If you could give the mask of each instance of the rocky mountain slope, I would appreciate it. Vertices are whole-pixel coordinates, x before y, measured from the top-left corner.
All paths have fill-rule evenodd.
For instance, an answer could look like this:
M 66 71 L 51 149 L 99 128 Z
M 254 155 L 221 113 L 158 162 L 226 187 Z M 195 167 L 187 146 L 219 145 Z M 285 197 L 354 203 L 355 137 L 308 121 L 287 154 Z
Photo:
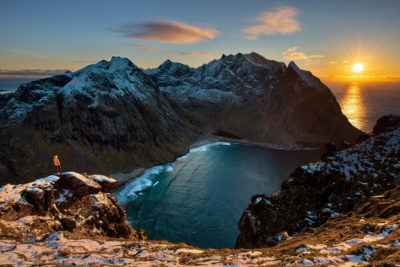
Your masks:
M 351 142 L 361 133 L 351 125 L 343 114 L 335 98 L 328 88 L 317 78 L 307 71 L 302 70 L 292 61 L 287 67 L 284 63 L 266 59 L 257 53 L 245 54 L 223 55 L 221 59 L 214 60 L 197 68 L 191 68 L 186 65 L 167 60 L 157 68 L 146 71 L 157 83 L 161 91 L 179 104 L 185 109 L 197 115 L 205 123 L 205 128 L 212 132 L 261 143 L 290 146 L 320 146 L 327 142 L 344 140 Z
M 247 248 L 266 247 L 276 245 L 282 238 L 282 233 L 286 232 L 290 235 L 307 232 L 312 228 L 321 226 L 329 219 L 334 218 L 340 214 L 354 211 L 359 209 L 358 214 L 366 214 L 384 219 L 398 215 L 399 207 L 397 201 L 393 206 L 383 200 L 380 204 L 376 204 L 374 198 L 389 189 L 394 188 L 400 177 L 400 116 L 388 116 L 380 119 L 374 128 L 373 136 L 359 144 L 326 156 L 319 162 L 298 167 L 282 185 L 280 191 L 271 195 L 265 195 L 261 194 L 253 196 L 250 204 L 243 214 L 239 222 L 240 234 L 236 242 L 236 247 Z M 364 208 L 358 209 L 364 204 Z
M 7 265 L 68 265 L 91 266 L 95 265 L 112 266 L 152 266 L 156 265 L 171 266 L 199 265 L 214 266 L 300 266 L 308 265 L 323 266 L 356 266 L 368 264 L 375 266 L 394 266 L 400 262 L 400 216 L 398 212 L 400 207 L 400 186 L 387 191 L 383 194 L 372 196 L 356 210 L 329 218 L 327 222 L 316 228 L 312 228 L 308 231 L 290 236 L 286 233 L 280 234 L 280 241 L 275 247 L 251 249 L 202 249 L 191 247 L 185 244 L 175 244 L 164 241 L 145 240 L 145 233 L 132 230 L 125 219 L 123 208 L 115 203 L 115 198 L 108 192 L 117 186 L 114 179 L 99 175 L 90 175 L 86 177 L 77 173 L 69 172 L 61 175 L 47 177 L 28 184 L 3 186 L 0 191 L 0 263 Z
M 20 85 L 17 90 L 0 108 L 0 143 L 1 147 L 0 158 L 0 172 L 3 185 L 7 181 L 22 182 L 26 177 L 41 176 L 53 170 L 51 163 L 52 155 L 57 154 L 66 167 L 83 172 L 95 171 L 109 173 L 118 171 L 127 172 L 139 167 L 147 166 L 172 160 L 184 152 L 199 134 L 192 124 L 187 123 L 185 113 L 164 97 L 148 75 L 126 58 L 113 57 L 110 61 L 102 61 L 72 73 L 66 73 Z

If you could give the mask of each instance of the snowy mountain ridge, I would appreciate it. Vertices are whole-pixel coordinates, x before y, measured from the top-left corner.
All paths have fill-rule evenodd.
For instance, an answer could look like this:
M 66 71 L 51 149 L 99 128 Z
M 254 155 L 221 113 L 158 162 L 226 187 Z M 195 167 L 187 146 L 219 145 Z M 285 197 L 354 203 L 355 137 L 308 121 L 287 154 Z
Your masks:
M 262 143 L 276 144 L 290 146 L 319 146 L 328 140 L 346 140 L 352 142 L 360 132 L 352 127 L 341 111 L 336 99 L 327 87 L 316 77 L 310 72 L 302 70 L 292 61 L 287 67 L 285 63 L 267 59 L 255 52 L 248 54 L 224 55 L 219 59 L 213 60 L 197 68 L 192 68 L 186 65 L 167 60 L 157 68 L 146 70 L 157 84 L 163 94 L 174 100 L 185 109 L 200 117 L 211 128 L 232 134 L 246 140 L 250 140 Z
M 32 99 L 27 99 L 23 97 L 28 93 L 25 91 L 26 86 L 31 86 L 32 83 L 22 84 L 19 89 L 15 92 L 15 96 L 7 103 L 3 110 L 8 116 L 9 123 L 16 123 L 21 122 L 32 108 L 49 104 L 53 100 L 52 95 L 62 94 L 66 105 L 76 102 L 76 97 L 83 94 L 92 103 L 88 104 L 94 107 L 98 105 L 105 104 L 103 97 L 115 99 L 122 97 L 126 94 L 134 95 L 140 101 L 149 101 L 151 105 L 151 95 L 158 90 L 154 86 L 148 86 L 146 82 L 151 85 L 151 81 L 147 79 L 143 71 L 126 58 L 116 57 L 112 57 L 110 61 L 103 60 L 95 64 L 89 65 L 77 71 L 65 73 L 33 82 L 34 87 L 30 89 L 29 93 L 33 95 Z

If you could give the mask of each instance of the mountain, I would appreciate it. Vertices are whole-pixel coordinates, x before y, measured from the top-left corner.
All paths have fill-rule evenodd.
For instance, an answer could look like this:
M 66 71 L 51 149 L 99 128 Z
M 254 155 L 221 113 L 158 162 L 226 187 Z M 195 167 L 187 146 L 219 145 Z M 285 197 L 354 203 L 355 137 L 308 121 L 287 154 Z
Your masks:
M 352 126 L 343 114 L 335 98 L 328 88 L 317 78 L 307 71 L 302 70 L 292 61 L 287 67 L 284 63 L 266 59 L 257 53 L 245 54 L 223 55 L 220 59 L 212 61 L 197 68 L 191 68 L 183 64 L 166 61 L 157 68 L 146 71 L 156 82 L 163 93 L 193 114 L 197 115 L 205 124 L 205 128 L 212 133 L 225 133 L 231 136 L 254 142 L 288 146 L 322 146 L 325 142 L 342 140 L 352 142 L 361 132 Z
M 251 248 L 272 246 L 278 244 L 284 232 L 290 235 L 300 234 L 322 225 L 329 220 L 343 213 L 350 213 L 365 205 L 369 208 L 360 209 L 360 213 L 370 214 L 371 205 L 379 218 L 385 219 L 397 214 L 400 209 L 398 202 L 390 203 L 388 202 L 380 207 L 372 205 L 371 201 L 386 191 L 395 187 L 399 184 L 400 174 L 400 116 L 393 115 L 380 118 L 374 128 L 374 135 L 361 143 L 340 151 L 334 152 L 318 162 L 298 167 L 282 184 L 280 191 L 270 195 L 260 194 L 252 196 L 250 205 L 243 213 L 238 224 L 240 232 L 236 242 L 236 248 Z
M 354 141 L 361 132 L 352 126 L 342 112 L 330 90 L 309 72 L 301 70 L 292 62 L 287 66 L 283 63 L 265 59 L 256 53 L 244 54 L 223 56 L 198 68 L 191 68 L 183 64 L 166 61 L 158 68 L 145 71 L 133 64 L 128 58 L 113 57 L 109 62 L 104 60 L 74 72 L 68 72 L 20 85 L 14 94 L 0 96 L 0 185 L 9 182 L 26 182 L 27 177 L 44 176 L 53 171 L 52 158 L 57 153 L 63 166 L 80 172 L 129 173 L 137 169 L 171 161 L 184 153 L 199 138 L 213 134 L 223 138 L 273 145 L 302 147 L 319 146 L 331 141 Z
M 109 61 L 104 60 L 74 72 L 70 72 L 20 85 L 14 94 L 0 106 L 1 144 L 1 153 L 0 175 L 3 184 L 6 181 L 23 182 L 25 177 L 43 176 L 53 172 L 52 156 L 58 153 L 62 166 L 82 172 L 98 171 L 109 173 L 120 171 L 128 172 L 138 167 L 144 167 L 172 160 L 186 151 L 198 133 L 194 126 L 186 121 L 183 112 L 161 94 L 157 86 L 147 74 L 126 58 L 114 57 Z

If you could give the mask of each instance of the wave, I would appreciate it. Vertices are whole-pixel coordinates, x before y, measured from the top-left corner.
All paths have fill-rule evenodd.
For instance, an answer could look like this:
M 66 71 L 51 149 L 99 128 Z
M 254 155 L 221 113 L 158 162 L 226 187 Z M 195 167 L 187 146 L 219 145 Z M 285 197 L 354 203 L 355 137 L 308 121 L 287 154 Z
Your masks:
M 189 153 L 196 152 L 203 152 L 208 150 L 208 148 L 215 146 L 224 145 L 229 146 L 232 144 L 229 142 L 214 142 L 216 143 L 207 144 L 194 148 L 190 149 L 189 152 Z
M 156 180 L 157 175 L 163 172 L 172 172 L 177 162 L 188 157 L 190 153 L 203 152 L 207 151 L 210 147 L 222 145 L 230 146 L 232 144 L 228 142 L 216 142 L 209 144 L 204 145 L 194 148 L 190 149 L 188 153 L 176 159 L 176 161 L 172 163 L 169 163 L 152 167 L 146 170 L 143 175 L 138 177 L 127 184 L 119 191 L 115 193 L 120 204 L 124 205 L 134 200 L 144 191 L 150 190 L 154 187 L 160 182 Z
M 165 164 L 161 165 L 155 166 L 146 170 L 144 174 L 134 179 L 123 187 L 119 192 L 115 193 L 119 202 L 123 205 L 137 198 L 142 192 L 150 189 L 154 186 L 154 182 L 152 179 L 163 171 L 167 171 L 171 164 Z

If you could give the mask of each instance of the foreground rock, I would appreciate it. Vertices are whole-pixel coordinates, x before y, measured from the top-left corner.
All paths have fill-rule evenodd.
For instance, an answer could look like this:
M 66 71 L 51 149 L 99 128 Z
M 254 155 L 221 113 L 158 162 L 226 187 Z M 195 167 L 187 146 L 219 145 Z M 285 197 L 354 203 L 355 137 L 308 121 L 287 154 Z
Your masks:
M 135 240 L 146 238 L 144 233 L 133 230 L 126 219 L 126 213 L 123 207 L 117 203 L 117 199 L 110 193 L 110 189 L 117 187 L 117 181 L 111 178 L 97 175 L 86 177 L 80 174 L 68 171 L 57 176 L 50 176 L 27 184 L 15 185 L 7 185 L 0 188 L 0 233 L 2 237 L 14 238 L 20 240 L 40 240 L 57 231 L 68 231 L 75 235 L 82 236 L 101 236 L 127 238 Z M 103 184 L 98 183 L 99 179 Z
M 265 247 L 276 245 L 282 238 L 282 233 L 286 232 L 290 235 L 307 232 L 313 227 L 318 227 L 331 218 L 343 213 L 353 211 L 369 201 L 374 196 L 382 193 L 395 186 L 400 174 L 400 116 L 388 116 L 380 119 L 374 129 L 374 136 L 359 144 L 326 157 L 322 161 L 302 166 L 296 169 L 282 185 L 280 191 L 271 195 L 256 195 L 251 198 L 251 203 L 244 212 L 239 222 L 240 234 L 236 242 L 236 247 L 248 248 Z M 383 218 L 394 214 L 389 212 L 388 215 L 378 215 Z
M 284 146 L 320 146 L 330 141 L 341 141 L 354 142 L 361 132 L 354 128 L 343 114 L 335 98 L 328 88 L 316 77 L 309 72 L 301 70 L 293 61 L 287 66 L 282 62 L 266 59 L 257 53 L 245 54 L 239 53 L 235 55 L 223 56 L 197 68 L 192 68 L 183 64 L 172 62 L 168 60 L 158 67 L 147 71 L 157 83 L 161 91 L 179 104 L 186 110 L 195 114 L 204 121 L 205 127 L 214 133 L 255 142 Z
M 23 231 L 18 231 L 26 228 L 25 224 L 31 220 L 24 217 L 11 227 L 6 227 L 3 221 L 0 225 L 0 263 L 12 265 L 42 265 L 115 266 L 152 266 L 156 265 L 169 266 L 195 265 L 218 266 L 296 266 L 308 265 L 319 266 L 364 266 L 368 264 L 372 266 L 396 266 L 400 260 L 400 216 L 398 212 L 400 207 L 400 187 L 387 191 L 383 194 L 371 197 L 368 202 L 356 210 L 330 218 L 326 223 L 305 233 L 291 236 L 283 232 L 280 237 L 281 241 L 273 248 L 243 249 L 222 249 L 218 250 L 193 248 L 184 244 L 174 244 L 164 241 L 137 240 L 122 238 L 113 238 L 106 235 L 84 235 L 77 231 L 55 230 L 50 234 L 34 236 L 33 231 L 29 239 Z

